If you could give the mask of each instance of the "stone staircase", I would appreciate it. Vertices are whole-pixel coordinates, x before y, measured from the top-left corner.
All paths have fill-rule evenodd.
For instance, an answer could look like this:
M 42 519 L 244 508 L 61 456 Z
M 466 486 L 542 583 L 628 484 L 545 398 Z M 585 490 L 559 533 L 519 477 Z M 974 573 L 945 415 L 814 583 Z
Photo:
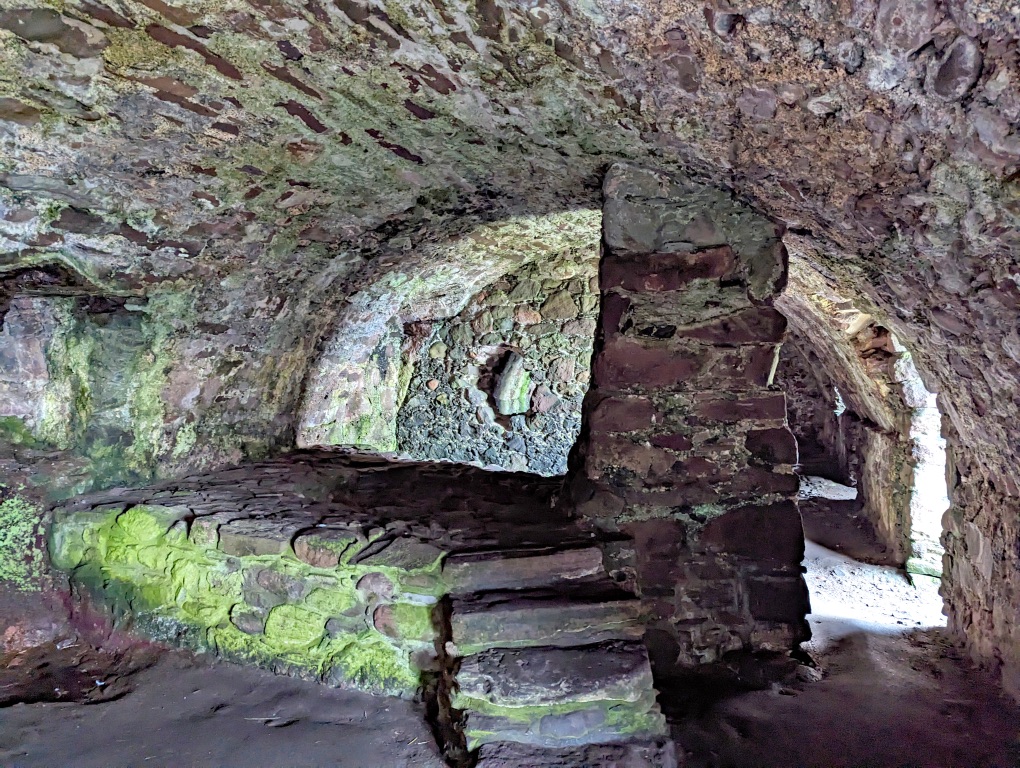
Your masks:
M 603 570 L 601 550 L 582 545 L 557 551 L 509 551 L 450 556 L 444 567 L 444 579 L 451 591 L 448 652 L 456 657 L 451 706 L 458 715 L 468 750 L 478 749 L 478 768 L 521 766 L 572 768 L 592 765 L 667 768 L 676 765 L 674 751 L 664 739 L 668 729 L 658 706 L 643 638 L 642 607 L 633 595 L 619 589 Z
M 644 641 L 642 605 L 606 573 L 603 550 L 556 505 L 559 480 L 455 466 L 388 462 L 378 457 L 304 453 L 144 488 L 112 490 L 77 498 L 54 510 L 49 544 L 54 563 L 67 572 L 73 588 L 106 607 L 117 625 L 168 644 L 182 646 L 339 687 L 406 697 L 425 696 L 453 763 L 488 768 L 672 768 L 676 763 L 656 697 Z

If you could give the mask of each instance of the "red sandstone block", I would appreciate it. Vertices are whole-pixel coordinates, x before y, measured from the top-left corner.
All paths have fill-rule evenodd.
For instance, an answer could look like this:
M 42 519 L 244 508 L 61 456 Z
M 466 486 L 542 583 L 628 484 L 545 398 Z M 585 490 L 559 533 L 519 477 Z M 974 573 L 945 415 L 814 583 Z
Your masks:
M 718 479 L 721 471 L 718 465 L 714 462 L 704 457 L 694 456 L 679 462 L 679 466 L 674 466 L 674 470 L 682 478 L 714 478 Z
M 608 254 L 603 258 L 600 281 L 602 292 L 617 288 L 633 292 L 656 292 L 677 290 L 694 279 L 716 279 L 732 276 L 737 266 L 736 256 L 730 247 L 726 245 L 692 253 L 655 253 L 624 257 L 616 254 Z
M 660 343 L 646 342 L 618 336 L 607 340 L 603 347 L 596 355 L 594 366 L 594 382 L 597 387 L 632 388 L 673 387 L 680 385 L 702 371 L 710 357 L 709 350 L 670 347 Z
M 698 395 L 693 413 L 702 419 L 730 424 L 748 420 L 759 421 L 785 420 L 787 411 L 785 393 L 767 393 L 759 396 L 741 396 L 727 398 L 714 396 L 710 394 Z
M 796 439 L 791 431 L 787 427 L 780 428 L 750 431 L 745 437 L 745 447 L 755 459 L 768 464 L 795 464 L 798 460 L 798 447 Z
M 620 527 L 622 532 L 631 537 L 634 547 L 639 559 L 648 561 L 657 560 L 676 562 L 685 545 L 687 533 L 685 524 L 675 520 L 652 520 L 628 523 Z
M 685 451 L 692 448 L 692 442 L 690 438 L 686 436 L 678 434 L 659 434 L 651 437 L 650 441 L 653 445 L 676 451 Z
M 697 585 L 684 585 L 680 591 L 682 595 L 703 611 L 723 609 L 734 610 L 738 609 L 735 584 L 730 580 L 723 580 L 704 583 Z
M 617 293 L 611 293 L 604 294 L 601 303 L 599 323 L 605 338 L 608 339 L 620 332 L 621 324 L 631 309 L 631 300 Z
M 678 457 L 667 450 L 635 442 L 624 436 L 600 435 L 589 443 L 587 460 L 585 466 L 589 477 L 599 477 L 615 469 L 623 469 L 635 473 L 640 480 L 655 483 L 671 478 L 676 474 L 673 469 Z
M 732 391 L 765 388 L 770 384 L 778 346 L 773 344 L 754 344 L 731 348 L 703 345 L 701 349 L 712 353 L 711 357 L 697 374 L 691 376 L 687 383 L 687 389 L 711 391 L 728 390 Z
M 742 497 L 746 498 L 771 494 L 795 495 L 799 489 L 799 477 L 791 473 L 779 473 L 763 467 L 748 466 L 733 477 L 728 486 L 727 495 L 731 497 Z
M 686 507 L 719 502 L 721 496 L 716 484 L 703 479 L 699 479 L 693 482 L 681 484 L 666 490 L 645 490 L 637 488 L 625 488 L 618 491 L 628 504 L 662 508 L 665 514 L 678 507 Z
M 623 397 L 607 397 L 598 402 L 590 413 L 588 422 L 591 433 L 614 432 L 627 432 L 650 429 L 662 418 L 654 405 L 648 398 L 637 396 L 625 396 Z
M 799 575 L 793 578 L 779 579 L 751 579 L 748 586 L 750 612 L 755 619 L 761 621 L 796 624 L 802 622 L 809 610 L 809 598 L 806 584 Z
M 765 506 L 746 506 L 731 510 L 711 520 L 701 532 L 700 541 L 706 548 L 759 561 L 765 561 L 798 566 L 804 555 L 804 538 L 800 515 L 795 502 L 785 501 Z
M 752 307 L 735 313 L 717 318 L 710 322 L 694 326 L 677 328 L 675 337 L 692 339 L 711 344 L 741 344 L 767 342 L 779 343 L 785 338 L 787 323 L 785 316 L 771 307 Z

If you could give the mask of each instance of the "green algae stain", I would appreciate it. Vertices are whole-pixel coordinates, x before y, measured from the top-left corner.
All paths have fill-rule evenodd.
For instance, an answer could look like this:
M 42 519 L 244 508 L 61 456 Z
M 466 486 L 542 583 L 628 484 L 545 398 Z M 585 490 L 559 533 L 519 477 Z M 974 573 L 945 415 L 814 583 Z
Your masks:
M 406 639 L 420 642 L 427 641 L 435 635 L 432 619 L 432 606 L 418 605 L 407 603 L 397 603 L 392 606 L 392 614 L 394 623 L 399 636 Z
M 421 673 L 411 662 L 411 654 L 435 643 L 429 607 L 396 602 L 391 605 L 401 635 L 390 639 L 357 617 L 371 608 L 360 598 L 354 586 L 365 573 L 384 569 L 344 564 L 334 569 L 315 568 L 293 558 L 255 555 L 233 557 L 215 549 L 215 539 L 198 544 L 187 536 L 187 508 L 141 505 L 94 512 L 57 513 L 50 537 L 51 558 L 58 567 L 72 572 L 72 579 L 102 600 L 120 624 L 137 628 L 155 639 L 204 651 L 213 651 L 230 660 L 253 663 L 341 686 L 399 695 L 411 695 L 419 688 Z M 420 580 L 438 570 L 438 562 L 425 569 L 408 571 L 385 568 L 393 582 Z
M 287 651 L 297 651 L 311 649 L 320 642 L 325 633 L 325 621 L 321 615 L 301 605 L 280 605 L 270 611 L 265 627 L 265 636 L 268 641 Z
M 385 692 L 397 690 L 416 690 L 420 681 L 420 673 L 410 666 L 406 652 L 397 649 L 370 631 L 356 636 L 333 657 L 330 677 L 358 689 L 373 692 Z
M 0 503 L 0 581 L 19 591 L 30 591 L 41 587 L 45 572 L 42 552 L 37 546 L 37 539 L 42 521 L 41 509 L 36 505 L 18 496 L 13 496 Z
M 13 444 L 36 448 L 43 445 L 42 441 L 38 440 L 22 418 L 13 416 L 0 417 L 0 438 Z

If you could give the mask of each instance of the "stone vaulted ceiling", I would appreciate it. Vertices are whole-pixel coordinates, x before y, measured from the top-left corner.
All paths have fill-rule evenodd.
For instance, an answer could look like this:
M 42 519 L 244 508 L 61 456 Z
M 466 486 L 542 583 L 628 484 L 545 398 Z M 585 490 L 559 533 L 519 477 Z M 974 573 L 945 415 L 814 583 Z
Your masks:
M 972 457 L 995 475 L 1015 475 L 1010 434 L 1020 370 L 1018 227 L 1020 220 L 1020 81 L 1016 3 L 919 0 L 765 2 L 737 5 L 668 1 L 252 0 L 164 2 L 160 0 L 0 0 L 1 268 L 12 286 L 51 283 L 149 300 L 149 312 L 167 324 L 178 362 L 169 373 L 167 423 L 187 411 L 211 434 L 226 424 L 244 449 L 289 441 L 310 359 L 352 291 L 392 273 L 415 275 L 421 261 L 456 260 L 464 244 L 513 248 L 514 236 L 493 242 L 484 224 L 597 206 L 601 172 L 618 158 L 686 169 L 733 192 L 788 226 L 787 245 L 868 303 L 910 344 Z M 1016 479 L 998 481 L 1014 493 Z

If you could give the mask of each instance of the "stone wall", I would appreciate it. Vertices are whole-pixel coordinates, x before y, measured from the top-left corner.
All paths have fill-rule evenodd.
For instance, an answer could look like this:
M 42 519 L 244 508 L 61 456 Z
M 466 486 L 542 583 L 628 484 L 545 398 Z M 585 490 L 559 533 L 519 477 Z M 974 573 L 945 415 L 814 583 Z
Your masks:
M 824 369 L 816 353 L 808 343 L 791 332 L 790 337 L 782 347 L 775 381 L 786 392 L 789 427 L 797 438 L 799 471 L 803 475 L 819 476 L 843 484 L 852 485 L 857 479 L 860 461 L 855 445 L 851 440 L 853 413 L 847 411 L 836 386 Z
M 583 435 L 572 457 L 571 495 L 578 512 L 596 530 L 630 536 L 634 544 L 608 550 L 619 562 L 620 579 L 632 580 L 652 617 L 647 639 L 654 668 L 659 675 L 672 675 L 691 665 L 717 661 L 731 651 L 786 651 L 807 637 L 807 592 L 801 573 L 803 535 L 797 506 L 796 443 L 787 426 L 785 395 L 770 385 L 787 321 L 770 303 L 786 283 L 786 255 L 775 226 L 716 190 L 635 166 L 615 165 L 605 179 L 604 252 L 600 277 L 602 307 L 593 363 L 593 387 L 585 399 Z
M 829 455 L 846 454 L 845 478 L 856 483 L 862 512 L 875 532 L 884 562 L 902 566 L 910 555 L 910 506 L 913 483 L 914 445 L 909 436 L 913 411 L 906 399 L 906 387 L 919 382 L 905 349 L 897 342 L 889 330 L 871 316 L 858 310 L 853 302 L 812 266 L 796 259 L 791 262 L 790 288 L 776 303 L 789 319 L 796 346 L 810 369 L 840 392 L 846 410 L 838 419 L 838 431 L 826 426 L 821 433 L 827 436 Z
M 967 641 L 972 657 L 998 671 L 1007 692 L 1020 699 L 1020 589 L 1015 576 L 1020 570 L 1020 491 L 1005 472 L 989 472 L 966 460 L 958 447 L 959 435 L 950 435 L 948 473 L 952 505 L 943 518 L 945 525 L 943 540 L 945 547 L 943 593 L 952 610 L 948 611 L 950 630 Z
M 566 473 L 566 457 L 579 432 L 582 397 L 587 389 L 598 305 L 597 250 L 593 247 L 576 255 L 566 254 L 503 277 L 477 294 L 458 316 L 435 324 L 424 343 L 410 378 L 407 398 L 396 417 L 397 450 L 416 459 L 469 461 L 550 475 Z
M 47 492 L 53 494 L 149 477 L 157 452 L 189 451 L 195 443 L 178 433 L 176 442 L 171 439 L 164 425 L 166 372 L 173 351 L 168 326 L 160 322 L 158 315 L 174 311 L 159 299 L 137 303 L 111 297 L 81 296 L 22 298 L 14 300 L 4 322 L 0 346 L 0 444 L 20 446 L 29 462 L 44 450 L 69 449 L 89 466 L 79 481 L 65 487 L 57 472 L 47 470 L 39 480 Z

